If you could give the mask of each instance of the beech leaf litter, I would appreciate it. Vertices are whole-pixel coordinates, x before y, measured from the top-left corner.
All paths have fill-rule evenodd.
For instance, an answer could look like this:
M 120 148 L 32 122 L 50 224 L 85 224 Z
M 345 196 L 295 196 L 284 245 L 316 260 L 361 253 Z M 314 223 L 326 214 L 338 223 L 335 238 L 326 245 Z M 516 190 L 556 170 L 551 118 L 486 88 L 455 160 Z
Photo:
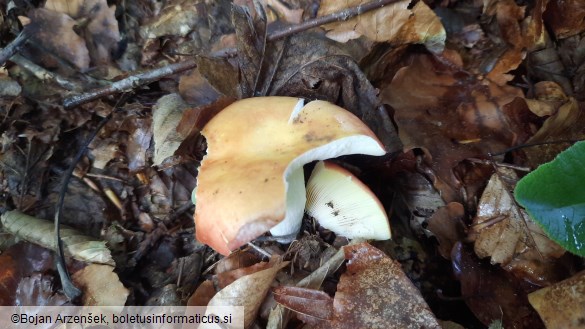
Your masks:
M 245 306 L 243 318 L 235 319 L 248 328 L 585 328 L 585 271 L 581 185 L 562 171 L 568 148 L 572 167 L 582 171 L 581 141 L 585 138 L 585 4 L 580 0 L 202 0 L 193 1 L 17 0 L 0 2 L 0 306 Z M 391 240 L 364 241 L 340 209 L 371 214 L 353 200 L 359 195 L 382 212 L 375 227 L 390 227 Z M 319 213 L 330 215 L 326 229 L 302 207 L 310 174 L 320 158 L 342 175 L 325 177 L 309 186 L 319 192 L 326 182 L 332 196 L 322 196 Z M 224 125 L 218 123 L 224 108 L 263 103 Z M 291 212 L 303 218 L 281 236 L 271 229 Z M 284 100 L 291 105 L 281 132 L 270 121 Z M 243 227 L 234 228 L 230 222 L 249 209 L 259 210 Z M 312 118 L 330 104 L 339 106 L 327 121 Z M 312 128 L 306 133 L 277 136 L 296 124 Z M 262 187 L 276 171 L 278 193 Z M 205 211 L 204 223 L 194 224 L 194 210 Z M 560 206 L 571 221 L 555 223 Z M 228 159 L 234 163 L 224 167 L 208 154 Z M 55 230 L 58 224 L 64 255 L 60 255 Z M 358 193 L 340 193 L 342 185 L 362 190 Z M 262 142 L 256 145 L 240 137 L 242 132 Z M 363 215 L 359 227 L 374 227 Z M 378 151 L 362 148 L 367 138 Z M 211 197 L 226 209 L 209 207 Z M 209 246 L 195 236 L 215 238 Z M 82 291 L 76 298 L 69 291 L 72 286 Z M 198 189 L 198 181 L 217 183 Z M 207 127 L 213 127 L 213 136 L 203 136 Z M 231 195 L 230 200 L 217 200 L 216 195 Z M 327 154 L 350 154 L 328 160 Z M 278 147 L 263 147 L 278 138 Z M 561 192 L 551 196 L 548 184 Z M 227 245 L 216 252 L 217 240 Z M 313 148 L 301 148 L 299 143 L 317 145 Z M 237 178 L 229 172 L 235 168 L 241 171 Z M 234 229 L 228 237 L 220 229 Z M 302 149 L 300 156 L 288 150 Z

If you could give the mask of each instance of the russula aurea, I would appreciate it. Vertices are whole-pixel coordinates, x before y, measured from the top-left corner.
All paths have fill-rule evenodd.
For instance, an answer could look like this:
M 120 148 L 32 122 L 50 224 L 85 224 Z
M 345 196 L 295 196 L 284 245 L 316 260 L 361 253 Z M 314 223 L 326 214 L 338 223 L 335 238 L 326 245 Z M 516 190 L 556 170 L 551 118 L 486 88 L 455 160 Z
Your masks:
M 207 154 L 201 163 L 193 196 L 197 203 L 194 215 L 197 239 L 224 255 L 270 230 L 272 234 L 290 242 L 300 229 L 306 198 L 303 169 L 303 165 L 310 162 L 351 154 L 384 155 L 386 150 L 370 129 L 354 115 L 340 107 L 324 101 L 313 101 L 305 105 L 302 99 L 290 97 L 257 97 L 238 101 L 228 106 L 207 123 L 201 132 L 207 139 Z
M 356 238 L 380 240 L 386 240 L 391 238 L 391 233 L 388 218 L 382 204 L 369 188 L 349 171 L 331 162 L 320 161 L 316 165 L 307 184 L 306 197 L 306 212 L 318 221 L 320 225 L 339 235 L 352 239 Z

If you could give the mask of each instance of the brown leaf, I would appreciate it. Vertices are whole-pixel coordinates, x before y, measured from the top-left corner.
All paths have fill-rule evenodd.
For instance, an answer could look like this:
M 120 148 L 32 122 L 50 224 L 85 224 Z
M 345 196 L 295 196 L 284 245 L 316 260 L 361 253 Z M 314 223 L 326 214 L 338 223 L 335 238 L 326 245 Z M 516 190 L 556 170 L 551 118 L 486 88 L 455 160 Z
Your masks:
M 345 256 L 348 260 L 347 271 L 341 276 L 333 303 L 333 314 L 328 321 L 321 321 L 317 327 L 321 328 L 434 328 L 440 328 L 439 324 L 426 303 L 416 288 L 403 272 L 399 263 L 391 259 L 379 250 L 366 243 L 344 246 Z M 295 288 L 292 294 L 304 298 L 318 297 L 317 305 L 325 305 L 332 302 L 322 293 Z M 318 318 L 328 315 L 330 311 L 304 308 L 307 313 Z M 300 302 L 296 299 L 293 304 L 300 308 Z M 290 298 L 286 302 L 292 302 Z
M 248 7 L 244 7 L 232 5 L 232 21 L 234 26 L 237 39 L 237 57 L 239 65 L 240 93 L 240 98 L 247 98 L 257 96 L 256 92 L 258 87 L 258 78 L 260 74 L 266 43 L 266 26 L 267 22 L 266 15 L 262 6 L 254 6 L 254 13 L 253 18 Z
M 382 99 L 395 109 L 395 118 L 405 150 L 416 148 L 423 148 L 431 158 L 427 160 L 436 175 L 435 187 L 439 189 L 444 200 L 448 202 L 460 200 L 459 192 L 461 180 L 453 175 L 452 169 L 462 160 L 473 157 L 485 158 L 488 153 L 504 149 L 524 140 L 527 133 L 508 117 L 515 108 L 507 109 L 503 106 L 522 94 L 519 89 L 508 86 L 500 86 L 487 80 L 483 80 L 453 65 L 447 66 L 439 62 L 429 55 L 415 55 L 412 60 L 412 64 L 399 70 L 390 85 L 382 89 Z M 413 90 L 425 90 L 425 93 L 414 93 Z
M 585 328 L 585 315 L 583 312 L 585 305 L 585 271 L 581 271 L 570 278 L 545 288 L 539 290 L 528 295 L 529 302 L 536 310 L 544 322 L 547 328 L 580 329 Z
M 569 98 L 569 100 L 561 106 L 556 113 L 551 116 L 544 122 L 542 126 L 531 138 L 526 141 L 527 144 L 567 140 L 577 140 L 585 138 L 585 112 L 582 104 L 580 104 L 573 98 Z M 527 159 L 527 163 L 530 167 L 535 168 L 542 164 L 553 160 L 556 155 L 568 147 L 572 143 L 558 143 L 539 145 L 534 146 L 524 149 Z
M 569 37 L 585 30 L 585 3 L 579 0 L 550 0 L 544 14 L 545 21 L 552 29 L 557 38 L 561 39 Z
M 83 306 L 121 306 L 125 305 L 129 292 L 120 281 L 117 274 L 113 272 L 114 267 L 107 265 L 102 265 L 92 264 L 76 272 L 72 276 L 73 281 L 83 292 Z
M 255 255 L 247 251 L 237 250 L 220 260 L 215 267 L 215 273 L 218 274 L 231 271 L 237 269 L 254 265 L 260 261 Z

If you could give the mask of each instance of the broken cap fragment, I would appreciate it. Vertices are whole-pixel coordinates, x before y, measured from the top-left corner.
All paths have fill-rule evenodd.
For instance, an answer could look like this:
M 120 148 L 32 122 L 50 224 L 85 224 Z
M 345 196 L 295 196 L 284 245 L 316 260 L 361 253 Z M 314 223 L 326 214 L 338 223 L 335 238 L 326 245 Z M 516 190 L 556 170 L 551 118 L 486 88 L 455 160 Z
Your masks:
M 352 239 L 357 238 L 365 239 L 386 240 L 391 238 L 391 233 L 387 215 L 380 201 L 369 188 L 349 171 L 331 162 L 319 161 L 315 167 L 307 184 L 307 197 L 306 210 L 308 214 L 316 219 L 320 225 L 339 235 Z
M 208 149 L 199 169 L 196 188 L 193 193 L 197 203 L 195 213 L 196 236 L 199 241 L 207 244 L 224 255 L 270 230 L 274 236 L 290 236 L 289 242 L 300 229 L 306 198 L 303 170 L 303 165 L 312 161 L 352 154 L 385 155 L 384 147 L 371 130 L 352 113 L 325 101 L 313 101 L 303 106 L 303 100 L 291 97 L 258 97 L 238 101 L 228 106 L 211 120 L 201 131 L 207 140 Z

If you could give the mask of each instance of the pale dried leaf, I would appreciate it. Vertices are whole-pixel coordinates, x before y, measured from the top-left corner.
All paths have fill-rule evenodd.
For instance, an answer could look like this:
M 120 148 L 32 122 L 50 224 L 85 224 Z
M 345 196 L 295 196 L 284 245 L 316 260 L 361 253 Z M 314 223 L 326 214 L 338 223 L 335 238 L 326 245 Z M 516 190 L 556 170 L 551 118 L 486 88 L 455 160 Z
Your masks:
M 53 222 L 39 219 L 22 213 L 16 209 L 5 213 L 0 217 L 5 230 L 25 240 L 42 246 L 49 249 L 57 250 L 54 235 L 55 227 Z M 61 236 L 65 249 L 65 254 L 81 261 L 103 264 L 115 265 L 105 241 L 100 241 L 88 236 L 84 235 L 80 232 L 68 226 L 62 225 L 60 227 Z
M 102 265 L 92 264 L 73 274 L 72 278 L 74 283 L 83 291 L 83 305 L 88 306 L 121 306 L 125 305 L 127 298 L 129 294 L 129 290 L 125 288 L 114 271 L 114 267 L 107 265 Z
M 183 111 L 189 107 L 178 94 L 170 94 L 160 98 L 154 108 L 153 119 L 153 133 L 155 146 L 153 164 L 158 165 L 162 164 L 165 159 L 173 155 L 180 145 L 184 138 L 177 133 L 177 127 L 182 117 Z
M 217 293 L 208 304 L 208 306 L 244 306 L 245 310 L 244 318 L 244 327 L 248 327 L 254 320 L 262 302 L 264 299 L 278 271 L 282 268 L 286 266 L 289 262 L 283 262 L 272 267 L 243 277 L 235 281 Z

